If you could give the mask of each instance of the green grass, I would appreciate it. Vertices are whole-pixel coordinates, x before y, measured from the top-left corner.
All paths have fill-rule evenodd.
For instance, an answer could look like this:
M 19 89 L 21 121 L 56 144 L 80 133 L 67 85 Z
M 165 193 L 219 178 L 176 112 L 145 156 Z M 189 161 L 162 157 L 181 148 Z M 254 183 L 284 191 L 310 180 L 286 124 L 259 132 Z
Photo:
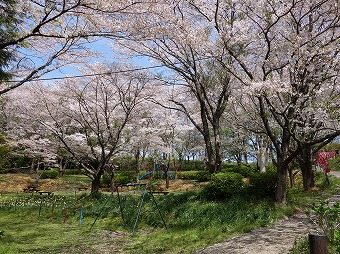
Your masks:
M 331 170 L 340 171 L 340 156 L 337 156 L 336 158 L 328 160 L 329 165 L 331 169 Z
M 96 250 L 96 246 L 99 244 L 105 244 L 109 242 L 110 238 L 99 237 L 100 233 L 97 231 L 89 232 L 89 221 L 80 226 L 73 221 L 62 224 L 62 218 L 55 219 L 52 223 L 46 216 L 44 217 L 34 216 L 33 211 L 26 210 L 24 211 L 20 210 L 15 212 L 8 213 L 8 211 L 0 211 L 0 223 L 4 232 L 4 236 L 0 240 L 0 253 L 33 253 L 37 254 L 42 253 L 101 253 Z
M 70 184 L 87 184 L 91 182 L 91 179 L 88 177 L 84 175 L 65 175 L 62 177 L 63 181 L 64 181 Z
M 0 253 L 16 254 L 21 253 L 89 253 L 93 254 L 102 253 L 192 253 L 209 245 L 217 243 L 239 234 L 251 231 L 256 228 L 266 226 L 283 217 L 304 209 L 310 204 L 326 198 L 336 192 L 340 180 L 332 179 L 332 186 L 325 186 L 323 176 L 318 176 L 317 184 L 321 190 L 305 192 L 298 188 L 288 189 L 288 202 L 286 206 L 276 204 L 269 198 L 246 197 L 241 195 L 220 201 L 206 201 L 198 191 L 192 191 L 156 196 L 157 203 L 165 219 L 168 229 L 163 228 L 163 223 L 155 205 L 150 196 L 146 196 L 138 226 L 138 230 L 132 236 L 132 227 L 135 221 L 141 198 L 141 192 L 137 190 L 135 195 L 122 193 L 121 198 L 124 210 L 125 227 L 120 214 L 119 201 L 115 193 L 108 201 L 108 195 L 101 194 L 94 198 L 85 194 L 73 195 L 57 195 L 50 197 L 27 194 L 4 194 L 0 196 L 0 230 L 4 233 L 0 238 Z M 79 211 L 84 208 L 83 224 L 79 225 Z M 66 223 L 62 223 L 66 205 L 69 205 Z M 50 218 L 53 202 L 55 206 L 52 223 Z M 70 181 L 79 181 L 79 176 L 69 177 Z M 94 225 L 95 217 L 100 214 L 99 218 Z
M 39 200 L 35 200 L 37 205 L 28 207 L 7 208 L 3 207 L 0 211 L 0 225 L 5 235 L 0 239 L 1 245 L 0 253 L 83 253 L 85 248 L 93 253 L 102 253 L 97 250 L 99 245 L 103 248 L 109 244 L 120 249 L 121 253 L 171 253 L 176 252 L 189 253 L 237 234 L 249 231 L 257 227 L 267 225 L 275 220 L 275 213 L 273 204 L 267 200 L 260 202 L 247 202 L 239 197 L 223 202 L 207 202 L 203 200 L 197 200 L 197 193 L 192 192 L 188 193 L 176 194 L 158 198 L 159 205 L 166 218 L 168 230 L 164 229 L 159 215 L 154 208 L 153 204 L 150 199 L 145 203 L 137 234 L 131 236 L 131 227 L 135 219 L 137 209 L 134 204 L 137 200 L 127 195 L 125 202 L 125 214 L 129 227 L 121 227 L 122 220 L 119 215 L 119 210 L 114 208 L 116 200 L 109 202 L 94 226 L 92 231 L 89 230 L 94 221 L 96 215 L 101 211 L 106 199 L 104 195 L 100 197 L 97 204 L 92 199 L 86 200 L 84 222 L 80 227 L 78 219 L 78 207 L 70 206 L 67 222 L 63 224 L 63 207 L 59 206 L 55 210 L 52 223 L 49 221 L 50 207 L 46 206 L 41 210 L 41 214 L 39 217 Z M 124 232 L 125 238 L 113 238 L 97 237 L 108 232 L 114 232 L 117 231 Z

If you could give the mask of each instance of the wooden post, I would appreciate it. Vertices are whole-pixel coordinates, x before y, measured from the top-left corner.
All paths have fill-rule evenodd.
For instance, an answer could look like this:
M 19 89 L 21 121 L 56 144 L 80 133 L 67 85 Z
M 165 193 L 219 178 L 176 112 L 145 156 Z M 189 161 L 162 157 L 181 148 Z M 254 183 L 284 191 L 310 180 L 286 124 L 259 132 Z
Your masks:
M 327 236 L 323 235 L 311 234 L 309 234 L 309 240 L 310 254 L 328 254 L 328 245 Z
M 53 217 L 53 215 L 55 206 L 55 202 L 53 202 L 52 207 L 52 209 L 50 215 L 50 220 L 52 223 Z
M 66 204 L 66 207 L 63 215 L 64 223 L 66 223 L 68 210 L 68 204 Z

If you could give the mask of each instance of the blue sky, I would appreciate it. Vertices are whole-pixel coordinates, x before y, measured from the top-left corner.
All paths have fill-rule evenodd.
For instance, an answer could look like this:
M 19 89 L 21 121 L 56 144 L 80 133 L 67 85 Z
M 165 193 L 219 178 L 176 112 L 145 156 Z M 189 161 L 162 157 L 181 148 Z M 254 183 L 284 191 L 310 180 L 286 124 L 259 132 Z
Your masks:
M 119 59 L 116 58 L 113 50 L 110 48 L 109 41 L 105 39 L 100 39 L 100 40 L 93 42 L 87 44 L 86 47 L 88 47 L 96 51 L 100 52 L 96 58 L 92 58 L 89 62 L 91 63 L 100 62 L 119 62 Z M 46 74 L 41 77 L 41 78 L 45 79 L 52 78 L 61 78 L 67 76 L 81 75 L 82 74 L 76 67 L 72 66 L 66 66 L 59 69 Z M 145 57 L 138 57 L 131 59 L 131 62 L 137 66 L 135 67 L 148 67 L 154 65 L 150 63 L 150 61 Z M 50 83 L 50 81 L 46 81 L 44 82 Z

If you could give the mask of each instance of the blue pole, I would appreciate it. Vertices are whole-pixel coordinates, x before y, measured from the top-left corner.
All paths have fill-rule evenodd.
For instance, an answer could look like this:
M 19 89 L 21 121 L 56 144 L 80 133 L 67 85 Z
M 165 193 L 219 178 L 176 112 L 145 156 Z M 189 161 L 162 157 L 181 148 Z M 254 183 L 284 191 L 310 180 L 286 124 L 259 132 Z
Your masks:
M 79 220 L 80 218 L 80 225 L 82 225 L 83 218 L 83 214 L 84 208 L 81 208 L 80 213 Z

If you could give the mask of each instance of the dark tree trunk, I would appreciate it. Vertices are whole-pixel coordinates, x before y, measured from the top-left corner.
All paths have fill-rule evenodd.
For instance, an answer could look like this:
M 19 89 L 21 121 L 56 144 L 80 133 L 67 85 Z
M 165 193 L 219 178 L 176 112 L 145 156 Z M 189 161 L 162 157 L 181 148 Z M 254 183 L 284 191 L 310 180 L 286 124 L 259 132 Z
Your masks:
M 93 176 L 91 188 L 91 193 L 98 193 L 100 186 L 100 181 L 101 177 L 104 173 L 104 166 L 106 165 L 100 165 L 97 170 L 97 173 L 95 174 L 93 174 Z
M 170 188 L 169 187 L 169 179 L 170 181 L 169 176 L 169 171 L 167 167 L 165 174 L 166 178 L 166 189 Z
M 295 180 L 293 172 L 293 168 L 289 167 L 288 171 L 289 175 L 290 187 L 291 188 L 295 187 Z
M 204 138 L 206 149 L 206 164 L 210 173 L 215 173 L 214 153 L 212 147 L 210 139 L 210 135 L 208 136 L 204 136 Z
M 68 162 L 68 160 L 63 158 L 61 158 L 59 164 L 60 171 L 59 172 L 59 176 L 62 177 L 64 176 L 65 170 L 67 166 Z
M 136 181 L 138 181 L 138 179 L 140 171 L 140 151 L 138 148 L 135 152 L 135 156 L 133 157 L 135 157 L 136 165 L 136 170 L 135 168 L 136 176 Z
M 248 163 L 248 157 L 247 153 L 244 153 L 244 160 L 247 165 Z
M 287 175 L 288 171 L 287 167 L 285 167 L 283 163 L 278 163 L 277 168 L 277 182 L 276 193 L 275 198 L 276 202 L 280 203 L 285 204 L 287 200 L 286 201 L 287 183 Z
M 205 139 L 206 151 L 206 158 L 207 156 L 206 164 L 210 173 L 217 173 L 221 171 L 222 157 L 221 155 L 220 142 L 218 139 L 214 141 L 214 144 L 212 144 L 210 138 L 211 138 L 210 135 L 209 136 L 204 138 Z
M 237 152 L 235 156 L 237 165 L 240 166 L 242 163 L 242 154 Z
M 97 193 L 99 192 L 100 182 L 100 177 L 97 176 L 99 175 L 95 175 L 93 180 L 92 181 L 91 189 L 91 193 Z
M 303 184 L 304 190 L 308 191 L 309 190 L 315 186 L 313 169 L 312 168 L 313 163 L 312 158 L 312 148 L 308 147 L 306 148 L 304 148 L 300 153 L 300 155 L 298 161 L 302 172 L 303 180 Z

